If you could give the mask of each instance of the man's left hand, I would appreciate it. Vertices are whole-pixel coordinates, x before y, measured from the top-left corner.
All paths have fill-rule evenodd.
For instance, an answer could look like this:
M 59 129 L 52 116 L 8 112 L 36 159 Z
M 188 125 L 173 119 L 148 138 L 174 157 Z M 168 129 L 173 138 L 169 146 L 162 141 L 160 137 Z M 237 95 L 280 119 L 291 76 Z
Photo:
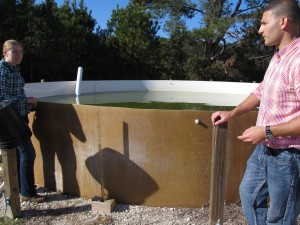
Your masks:
M 258 144 L 263 142 L 266 138 L 265 129 L 264 127 L 252 126 L 244 131 L 242 135 L 238 136 L 238 140 L 239 139 L 245 142 L 252 142 L 252 144 Z

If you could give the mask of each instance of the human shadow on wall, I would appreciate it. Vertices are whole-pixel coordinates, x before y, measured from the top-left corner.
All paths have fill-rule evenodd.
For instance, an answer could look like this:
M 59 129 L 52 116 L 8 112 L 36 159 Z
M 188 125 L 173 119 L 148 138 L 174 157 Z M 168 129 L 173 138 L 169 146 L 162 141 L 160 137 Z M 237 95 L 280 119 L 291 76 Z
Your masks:
M 44 182 L 46 187 L 53 190 L 58 190 L 73 195 L 80 196 L 80 191 L 76 175 L 77 166 L 75 153 L 71 135 L 72 135 L 82 142 L 86 142 L 86 138 L 83 132 L 80 121 L 74 108 L 71 104 L 39 103 L 34 118 L 32 128 L 34 134 L 39 141 L 43 162 Z M 54 164 L 57 157 L 60 165 L 61 171 L 59 171 L 59 166 Z
M 101 198 L 113 198 L 120 203 L 139 204 L 143 204 L 149 196 L 158 190 L 158 186 L 151 176 L 138 165 L 130 159 L 129 152 L 128 127 L 127 123 L 123 123 L 123 138 L 124 154 L 110 148 L 106 148 L 102 149 L 97 153 L 87 158 L 85 163 L 89 171 L 93 177 L 100 185 L 103 190 Z

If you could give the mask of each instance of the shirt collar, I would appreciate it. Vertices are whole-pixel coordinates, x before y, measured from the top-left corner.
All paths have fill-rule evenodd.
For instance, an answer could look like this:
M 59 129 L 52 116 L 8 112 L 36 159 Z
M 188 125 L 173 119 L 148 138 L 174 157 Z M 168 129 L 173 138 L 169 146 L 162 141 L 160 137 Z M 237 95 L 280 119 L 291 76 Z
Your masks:
M 292 49 L 299 46 L 300 44 L 300 38 L 298 38 L 296 39 L 287 45 L 281 50 L 280 51 L 276 51 L 275 54 L 276 58 L 281 58 L 283 56 Z
M 19 71 L 19 66 L 15 66 L 10 64 L 6 62 L 4 58 L 0 61 L 0 63 L 1 63 L 5 66 L 16 71 Z

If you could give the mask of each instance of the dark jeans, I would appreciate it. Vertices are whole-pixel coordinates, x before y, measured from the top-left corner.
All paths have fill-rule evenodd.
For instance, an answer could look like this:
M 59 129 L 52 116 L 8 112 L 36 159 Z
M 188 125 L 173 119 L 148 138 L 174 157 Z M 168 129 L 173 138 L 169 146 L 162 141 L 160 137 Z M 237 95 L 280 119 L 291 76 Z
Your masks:
M 19 184 L 20 194 L 24 196 L 32 196 L 36 194 L 34 176 L 34 161 L 36 156 L 34 147 L 30 139 L 29 140 L 24 142 L 23 144 L 16 147 L 17 158 L 18 166 Z

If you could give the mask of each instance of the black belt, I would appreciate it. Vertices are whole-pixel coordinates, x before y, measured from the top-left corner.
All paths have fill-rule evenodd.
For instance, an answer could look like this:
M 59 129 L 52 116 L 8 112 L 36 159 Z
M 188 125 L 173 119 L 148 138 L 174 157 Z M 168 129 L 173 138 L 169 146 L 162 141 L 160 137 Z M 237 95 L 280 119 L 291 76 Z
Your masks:
M 288 152 L 292 154 L 300 154 L 300 150 L 295 148 L 278 149 L 271 148 L 267 146 L 264 147 L 268 150 L 267 154 L 268 153 L 273 156 L 278 156 L 280 153 L 284 152 Z

